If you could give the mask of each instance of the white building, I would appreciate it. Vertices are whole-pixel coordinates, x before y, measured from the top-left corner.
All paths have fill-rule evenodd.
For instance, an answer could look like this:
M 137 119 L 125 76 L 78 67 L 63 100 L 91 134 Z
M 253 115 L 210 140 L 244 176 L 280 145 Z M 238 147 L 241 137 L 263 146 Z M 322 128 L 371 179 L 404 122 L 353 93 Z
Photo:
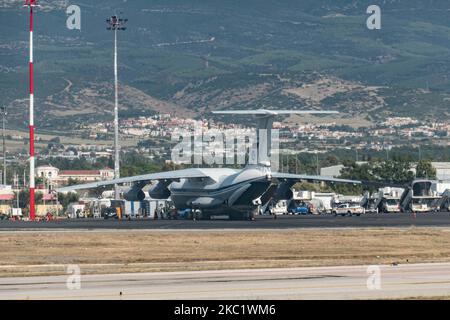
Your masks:
M 67 185 L 70 180 L 74 180 L 80 183 L 88 183 L 98 181 L 106 180 L 110 180 L 114 178 L 114 170 L 110 168 L 106 168 L 98 170 L 59 170 L 58 168 L 48 165 L 50 166 L 41 166 L 36 169 L 36 177 L 45 179 L 49 183 L 54 186 L 58 186 Z
M 432 166 L 436 169 L 436 176 L 437 180 L 442 181 L 450 181 L 450 162 L 431 162 Z M 341 170 L 345 167 L 342 165 L 333 166 L 321 168 L 320 172 L 322 176 L 333 177 L 339 177 Z M 411 170 L 414 174 L 416 171 L 416 164 L 411 164 Z M 357 162 L 360 165 L 368 162 Z
M 432 162 L 433 167 L 436 169 L 437 180 L 446 181 L 450 181 L 450 162 Z
M 58 177 L 59 171 L 59 169 L 50 165 L 48 166 L 40 166 L 36 168 L 36 177 L 44 178 L 48 180 L 51 180 L 57 177 Z

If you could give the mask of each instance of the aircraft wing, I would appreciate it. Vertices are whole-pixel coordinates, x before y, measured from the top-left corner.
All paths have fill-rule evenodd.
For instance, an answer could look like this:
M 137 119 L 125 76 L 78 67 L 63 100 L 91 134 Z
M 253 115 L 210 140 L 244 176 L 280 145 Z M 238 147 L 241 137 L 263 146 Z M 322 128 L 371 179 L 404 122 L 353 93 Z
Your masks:
M 93 189 L 101 187 L 127 183 L 139 182 L 148 183 L 154 180 L 174 180 L 200 178 L 207 178 L 211 179 L 210 175 L 207 175 L 200 170 L 193 168 L 195 169 L 187 169 L 172 171 L 149 174 L 129 177 L 111 180 L 101 181 L 86 184 L 76 185 L 60 188 L 56 189 L 57 192 L 68 192 L 78 190 Z
M 302 175 L 276 172 L 271 174 L 273 178 L 290 180 L 307 181 L 314 181 L 336 183 L 342 183 L 358 185 L 356 184 L 362 184 L 362 182 L 360 181 L 343 179 L 339 179 L 330 177 L 320 176 L 306 175 Z

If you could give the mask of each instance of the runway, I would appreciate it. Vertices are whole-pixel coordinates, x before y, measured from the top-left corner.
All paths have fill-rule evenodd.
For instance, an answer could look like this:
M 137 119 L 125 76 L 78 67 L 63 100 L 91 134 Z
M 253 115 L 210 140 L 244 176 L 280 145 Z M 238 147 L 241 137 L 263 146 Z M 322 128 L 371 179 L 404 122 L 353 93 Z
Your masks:
M 417 264 L 393 266 L 380 266 L 380 289 L 373 285 L 368 288 L 367 283 L 369 276 L 366 266 L 323 267 L 315 268 L 269 269 L 185 272 L 81 276 L 81 290 L 69 290 L 66 285 L 67 277 L 63 276 L 20 278 L 0 278 L 0 299 L 67 299 L 72 300 L 95 299 L 148 299 L 153 300 L 170 299 L 210 299 L 214 300 L 257 299 L 367 299 L 450 296 L 450 263 L 440 263 L 438 264 Z
M 270 216 L 258 216 L 255 221 L 201 221 L 179 220 L 150 220 L 146 219 L 138 220 L 117 220 L 89 219 L 63 220 L 48 222 L 24 222 L 0 221 L 0 231 L 17 230 L 50 229 L 123 229 L 164 230 L 173 229 L 178 230 L 201 229 L 209 230 L 228 229 L 280 229 L 303 228 L 351 228 L 374 227 L 409 227 L 413 226 L 422 227 L 450 227 L 450 213 L 446 212 L 432 213 L 417 214 L 416 218 L 409 214 L 402 213 L 392 214 L 368 214 L 360 216 L 346 217 L 327 215 L 323 215 L 315 216 L 311 215 L 301 216 L 280 216 L 276 219 Z

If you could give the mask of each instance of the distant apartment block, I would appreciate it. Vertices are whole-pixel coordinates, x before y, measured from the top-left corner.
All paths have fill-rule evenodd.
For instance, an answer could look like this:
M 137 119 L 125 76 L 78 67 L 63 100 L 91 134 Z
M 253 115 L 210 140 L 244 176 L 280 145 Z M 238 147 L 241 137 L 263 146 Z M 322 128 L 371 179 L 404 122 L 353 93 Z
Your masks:
M 98 181 L 106 180 L 110 180 L 114 178 L 114 170 L 110 168 L 106 168 L 98 170 L 59 170 L 58 168 L 51 166 L 41 166 L 36 169 L 36 176 L 39 178 L 43 178 L 47 181 L 54 186 L 62 186 L 67 185 L 70 180 L 74 180 L 80 183 L 88 183 Z

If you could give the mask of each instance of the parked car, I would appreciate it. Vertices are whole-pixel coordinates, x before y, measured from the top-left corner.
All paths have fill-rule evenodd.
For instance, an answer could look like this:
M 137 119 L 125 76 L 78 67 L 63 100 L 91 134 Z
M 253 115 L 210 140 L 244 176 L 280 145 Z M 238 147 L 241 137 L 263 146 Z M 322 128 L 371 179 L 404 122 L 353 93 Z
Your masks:
M 186 209 L 181 209 L 177 211 L 177 217 L 183 219 L 188 219 L 190 215 L 191 211 L 192 210 L 188 208 Z
M 359 205 L 355 204 L 347 203 L 342 203 L 344 204 L 339 204 L 337 207 L 333 208 L 332 212 L 335 216 L 340 215 L 344 216 L 347 215 L 351 216 L 354 215 L 360 216 L 360 215 L 365 213 L 365 209 Z
M 296 205 L 289 210 L 289 214 L 290 213 L 294 215 L 304 215 L 309 214 L 311 213 L 309 205 L 305 203 L 301 203 L 297 205 Z
M 117 211 L 115 207 L 107 207 L 109 208 L 105 208 L 102 210 L 102 214 L 105 220 L 108 219 L 118 219 Z

